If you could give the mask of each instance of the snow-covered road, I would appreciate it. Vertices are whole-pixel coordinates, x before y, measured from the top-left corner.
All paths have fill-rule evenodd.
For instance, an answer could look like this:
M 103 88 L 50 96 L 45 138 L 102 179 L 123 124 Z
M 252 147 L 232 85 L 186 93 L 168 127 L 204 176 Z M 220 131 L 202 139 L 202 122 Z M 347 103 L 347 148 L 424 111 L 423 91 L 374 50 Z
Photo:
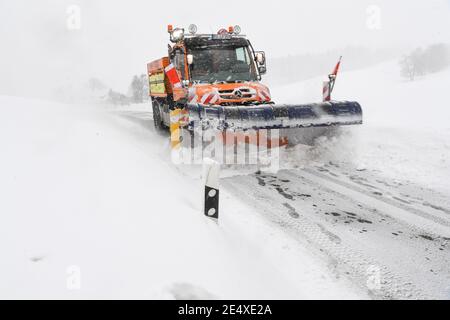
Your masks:
M 337 165 L 330 164 L 319 167 L 308 167 L 281 171 L 276 174 L 257 174 L 224 179 L 224 185 L 237 196 L 245 192 L 250 196 L 243 198 L 256 207 L 261 214 L 280 226 L 280 230 L 303 242 L 307 241 L 309 247 L 318 252 L 325 253 L 335 274 L 352 278 L 362 286 L 366 286 L 376 298 L 450 298 L 450 221 L 448 200 L 432 194 L 420 194 L 421 189 L 406 195 L 400 186 L 375 176 L 369 178 L 357 172 L 342 171 Z M 376 275 L 371 281 L 367 275 Z
M 390 179 L 373 170 L 352 168 L 345 163 L 335 163 L 331 161 L 324 164 L 310 163 L 297 168 L 284 169 L 276 173 L 257 172 L 250 174 L 235 173 L 222 179 L 222 183 L 228 193 L 234 197 L 234 203 L 243 202 L 252 208 L 252 214 L 259 215 L 277 227 L 279 233 L 287 235 L 301 246 L 306 248 L 325 261 L 333 277 L 349 279 L 374 298 L 397 299 L 441 298 L 448 299 L 450 295 L 450 199 L 440 192 L 397 179 Z M 125 111 L 118 114 L 137 123 L 147 120 L 146 126 L 151 125 L 151 115 L 144 111 Z M 228 212 L 234 215 L 234 211 L 231 207 Z M 289 151 L 280 156 L 289 156 Z

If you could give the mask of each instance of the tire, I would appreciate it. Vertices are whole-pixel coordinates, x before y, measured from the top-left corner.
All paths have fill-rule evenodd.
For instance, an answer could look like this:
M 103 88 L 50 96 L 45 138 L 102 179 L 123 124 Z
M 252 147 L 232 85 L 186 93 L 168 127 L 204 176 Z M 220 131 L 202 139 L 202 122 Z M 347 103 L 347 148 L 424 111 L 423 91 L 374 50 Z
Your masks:
M 166 127 L 164 126 L 160 110 L 160 104 L 155 98 L 153 101 L 152 99 L 153 118 L 154 125 L 155 131 L 159 133 L 163 133 L 166 131 Z

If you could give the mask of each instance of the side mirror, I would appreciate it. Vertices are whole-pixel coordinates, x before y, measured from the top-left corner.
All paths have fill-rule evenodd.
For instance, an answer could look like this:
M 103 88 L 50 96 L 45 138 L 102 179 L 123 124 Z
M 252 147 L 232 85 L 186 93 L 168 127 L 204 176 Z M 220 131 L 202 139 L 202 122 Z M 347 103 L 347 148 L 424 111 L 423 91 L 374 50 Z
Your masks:
M 258 65 L 258 70 L 261 75 L 266 74 L 267 70 L 266 66 L 264 65 L 262 66 L 261 64 L 259 67 Z
M 258 66 L 258 70 L 261 75 L 266 73 L 267 72 L 266 61 L 265 52 L 261 51 L 259 51 L 255 53 L 255 58 Z
M 188 54 L 187 57 L 187 61 L 188 65 L 192 65 L 193 63 L 193 56 L 192 54 Z
M 259 63 L 257 64 L 264 65 L 265 63 L 265 53 L 261 51 L 260 52 L 256 52 L 256 61 Z

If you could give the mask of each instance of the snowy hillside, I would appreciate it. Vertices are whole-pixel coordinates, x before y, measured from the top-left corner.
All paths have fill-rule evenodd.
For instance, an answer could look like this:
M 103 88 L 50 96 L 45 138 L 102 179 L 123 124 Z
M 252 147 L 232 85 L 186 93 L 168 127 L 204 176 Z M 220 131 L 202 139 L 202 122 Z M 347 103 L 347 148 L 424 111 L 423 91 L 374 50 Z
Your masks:
M 154 133 L 148 111 L 140 107 L 135 112 L 143 116 L 136 121 L 121 117 L 95 106 L 71 106 L 42 101 L 2 96 L 0 100 L 0 143 L 2 150 L 0 161 L 0 184 L 1 202 L 0 245 L 2 256 L 0 267 L 0 298 L 285 298 L 358 298 L 367 296 L 345 280 L 336 279 L 328 270 L 326 263 L 256 214 L 253 209 L 237 201 L 224 191 L 222 198 L 222 218 L 219 225 L 206 219 L 201 214 L 201 180 L 188 178 L 171 164 L 167 152 L 167 141 Z

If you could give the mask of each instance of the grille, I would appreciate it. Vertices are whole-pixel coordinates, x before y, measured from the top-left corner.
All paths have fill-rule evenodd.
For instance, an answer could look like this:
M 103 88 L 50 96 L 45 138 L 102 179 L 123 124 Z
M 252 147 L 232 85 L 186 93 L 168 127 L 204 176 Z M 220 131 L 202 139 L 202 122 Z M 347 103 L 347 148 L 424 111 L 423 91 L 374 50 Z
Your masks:
M 240 99 L 244 99 L 255 98 L 256 96 L 256 92 L 254 89 L 248 88 L 236 88 L 238 89 L 224 90 L 219 90 L 219 94 L 221 99 L 227 100 Z M 237 94 L 238 92 L 239 91 L 240 91 L 241 95 Z

